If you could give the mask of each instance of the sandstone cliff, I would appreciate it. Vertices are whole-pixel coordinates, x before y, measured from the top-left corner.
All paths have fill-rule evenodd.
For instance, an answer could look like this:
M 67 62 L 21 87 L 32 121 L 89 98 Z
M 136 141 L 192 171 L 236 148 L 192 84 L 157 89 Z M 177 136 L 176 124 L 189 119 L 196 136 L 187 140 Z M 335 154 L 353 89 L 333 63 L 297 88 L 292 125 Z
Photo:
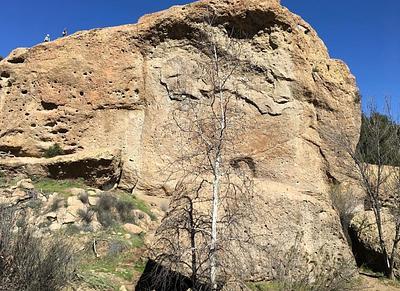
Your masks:
M 259 218 L 257 227 L 268 231 L 272 244 L 295 240 L 295 233 L 303 231 L 307 250 L 312 253 L 325 243 L 339 256 L 350 257 L 350 251 L 343 236 L 339 220 L 330 202 L 328 193 L 330 181 L 342 179 L 333 147 L 324 137 L 327 130 L 334 128 L 345 130 L 357 142 L 360 124 L 360 102 L 355 80 L 344 63 L 330 58 L 326 48 L 311 26 L 273 0 L 256 1 L 232 0 L 216 1 L 206 0 L 183 6 L 177 6 L 165 11 L 140 18 L 138 24 L 79 32 L 67 37 L 26 49 L 17 49 L 0 62 L 0 151 L 9 152 L 16 157 L 0 159 L 0 164 L 11 169 L 14 164 L 35 163 L 51 145 L 58 142 L 69 155 L 61 159 L 59 169 L 46 174 L 52 177 L 68 177 L 63 164 L 69 159 L 73 161 L 82 156 L 98 155 L 101 151 L 114 153 L 113 173 L 107 183 L 119 183 L 121 188 L 149 195 L 169 195 L 168 190 L 159 183 L 164 179 L 159 170 L 165 159 L 176 154 L 176 128 L 165 128 L 171 121 L 171 111 L 188 96 L 202 99 L 202 86 L 195 74 L 196 61 L 204 57 L 195 40 L 200 25 L 212 17 L 212 22 L 207 24 L 217 35 L 228 35 L 238 40 L 242 45 L 243 64 L 234 76 L 238 82 L 232 90 L 236 92 L 238 108 L 244 114 L 242 130 L 244 138 L 238 144 L 236 156 L 252 158 L 258 193 L 267 202 L 257 205 L 264 216 Z M 253 272 L 254 277 L 263 277 L 264 271 L 258 261 Z M 96 174 L 92 169 L 83 174 L 96 181 Z M 33 175 L 28 166 L 24 170 Z

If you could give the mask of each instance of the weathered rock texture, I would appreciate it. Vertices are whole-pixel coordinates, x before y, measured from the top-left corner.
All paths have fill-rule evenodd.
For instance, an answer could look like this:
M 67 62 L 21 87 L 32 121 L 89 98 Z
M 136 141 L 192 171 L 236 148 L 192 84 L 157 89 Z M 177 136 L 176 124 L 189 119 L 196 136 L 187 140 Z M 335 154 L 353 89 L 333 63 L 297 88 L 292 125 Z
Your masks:
M 122 151 L 122 175 L 119 184 L 126 189 L 133 189 L 155 195 L 165 195 L 167 190 L 159 191 L 163 161 L 176 154 L 176 129 L 165 126 L 171 123 L 171 111 L 187 98 L 202 98 L 202 85 L 195 73 L 197 60 L 205 58 L 196 41 L 199 30 L 207 19 L 213 19 L 206 26 L 218 36 L 229 35 L 242 44 L 242 64 L 235 73 L 235 91 L 239 110 L 244 114 L 242 127 L 243 137 L 238 143 L 236 157 L 251 157 L 260 194 L 268 202 L 257 207 L 266 214 L 260 218 L 258 227 L 269 230 L 273 242 L 293 241 L 297 232 L 302 231 L 307 243 L 306 247 L 311 254 L 323 244 L 328 244 L 335 253 L 346 257 L 350 255 L 337 215 L 332 208 L 328 195 L 329 181 L 341 178 L 335 166 L 339 165 L 332 145 L 323 137 L 331 128 L 343 130 L 357 141 L 360 123 L 360 101 L 354 78 L 344 63 L 330 58 L 326 48 L 315 32 L 308 24 L 275 1 L 269 0 L 233 0 L 217 1 L 205 0 L 143 17 L 138 24 L 82 32 L 28 49 L 17 49 L 0 63 L 0 151 L 9 151 L 17 157 L 41 157 L 46 149 L 58 142 L 69 153 L 89 152 L 95 149 L 117 149 Z M 263 270 L 258 268 L 257 273 L 262 274 Z
M 376 221 L 373 211 L 369 210 L 370 211 L 361 211 L 357 213 L 350 223 L 350 235 L 352 236 L 353 246 L 353 251 L 358 264 L 367 267 L 376 272 L 383 272 L 385 269 L 386 263 L 380 246 Z M 383 236 L 386 242 L 385 246 L 390 255 L 390 253 L 393 247 L 393 241 L 395 237 L 395 219 L 388 209 L 383 208 L 381 214 Z M 394 273 L 397 278 L 399 275 L 398 267 L 400 262 L 396 256 L 395 261 L 395 266 Z
M 27 157 L 3 158 L 1 162 L 1 170 L 23 174 L 27 176 L 47 177 L 54 179 L 71 179 L 84 178 L 87 183 L 105 188 L 112 188 L 118 182 L 121 175 L 121 164 L 120 151 L 116 150 L 104 150 L 106 151 L 93 150 L 69 155 L 59 156 L 51 158 L 37 158 Z

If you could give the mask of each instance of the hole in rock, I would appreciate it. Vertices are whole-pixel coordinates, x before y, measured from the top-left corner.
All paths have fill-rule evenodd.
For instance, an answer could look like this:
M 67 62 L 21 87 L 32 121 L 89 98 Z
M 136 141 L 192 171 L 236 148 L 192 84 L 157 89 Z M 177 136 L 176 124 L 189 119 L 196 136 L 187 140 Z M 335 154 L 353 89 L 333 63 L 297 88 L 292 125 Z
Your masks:
M 166 290 L 183 291 L 192 290 L 211 291 L 211 286 L 197 281 L 195 285 L 190 278 L 170 269 L 163 266 L 152 260 L 149 260 L 146 265 L 144 271 L 135 287 L 135 291 L 162 290 Z M 222 286 L 219 286 L 218 290 L 222 290 Z
M 42 104 L 43 109 L 48 110 L 53 110 L 58 108 L 60 106 L 52 102 L 49 102 L 41 101 L 41 106 Z
M 51 121 L 47 123 L 46 122 L 45 126 L 53 127 L 58 123 Z
M 0 146 L 0 152 L 3 152 L 8 153 L 16 157 L 23 156 L 22 147 L 20 146 Z
M 63 134 L 70 132 L 69 131 L 69 130 L 65 128 L 61 128 L 57 130 L 58 133 Z
M 5 78 L 10 78 L 10 73 L 9 73 L 5 71 L 3 71 L 0 75 L 0 77 Z
M 119 179 L 119 175 L 113 174 L 114 161 L 105 159 L 93 159 L 89 158 L 85 160 L 71 161 L 62 162 L 55 164 L 49 164 L 48 167 L 49 177 L 53 179 L 75 179 L 82 178 L 90 184 L 96 184 L 96 180 L 97 181 L 101 180 L 103 184 L 98 186 L 107 185 L 113 183 L 113 184 L 117 183 Z
M 377 273 L 385 273 L 385 262 L 383 254 L 374 250 L 370 248 L 365 244 L 361 242 L 358 235 L 356 230 L 355 230 L 350 227 L 349 230 L 349 235 L 351 240 L 352 246 L 352 251 L 354 255 L 356 262 L 359 267 L 363 266 Z
M 15 57 L 8 60 L 9 63 L 16 64 L 20 64 L 25 62 L 25 58 L 21 56 L 17 57 Z
M 238 158 L 232 159 L 230 162 L 231 167 L 232 167 L 235 169 L 240 169 L 244 163 L 250 169 L 254 176 L 256 175 L 256 165 L 252 157 L 239 157 Z

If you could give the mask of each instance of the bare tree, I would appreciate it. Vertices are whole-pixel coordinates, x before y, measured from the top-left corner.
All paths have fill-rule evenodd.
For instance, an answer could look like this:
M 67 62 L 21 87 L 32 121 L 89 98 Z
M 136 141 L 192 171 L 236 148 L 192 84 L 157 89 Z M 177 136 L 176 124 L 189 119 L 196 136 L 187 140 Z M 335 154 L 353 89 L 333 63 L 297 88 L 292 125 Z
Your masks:
M 240 42 L 228 33 L 222 34 L 213 25 L 199 24 L 197 31 L 199 38 L 196 47 L 202 57 L 197 62 L 196 77 L 203 82 L 202 97 L 198 98 L 184 93 L 189 88 L 181 88 L 178 93 L 169 91 L 171 100 L 181 100 L 173 114 L 173 121 L 178 130 L 178 139 L 181 146 L 178 157 L 168 162 L 170 174 L 167 181 L 175 180 L 176 184 L 170 208 L 157 233 L 158 240 L 157 261 L 164 266 L 190 273 L 194 290 L 199 290 L 207 285 L 212 291 L 220 288 L 219 280 L 228 281 L 238 276 L 243 270 L 229 265 L 227 257 L 234 262 L 234 256 L 254 241 L 248 226 L 253 214 L 251 207 L 254 170 L 254 161 L 249 157 L 237 156 L 236 146 L 240 142 L 241 120 L 241 111 L 237 106 L 237 99 L 234 88 L 239 66 L 242 62 Z
M 379 113 L 373 101 L 370 102 L 367 113 L 363 115 L 362 129 L 360 141 L 357 148 L 351 143 L 349 138 L 343 133 L 332 133 L 329 138 L 337 145 L 340 152 L 349 157 L 352 162 L 347 168 L 350 175 L 358 181 L 366 196 L 375 217 L 378 239 L 384 262 L 384 273 L 389 278 L 393 278 L 394 263 L 396 258 L 396 251 L 400 238 L 400 178 L 399 159 L 400 141 L 398 132 L 399 128 L 392 117 L 389 100 L 386 104 L 385 114 Z M 383 210 L 388 208 L 393 216 L 395 225 L 395 232 L 393 237 L 385 237 L 384 231 Z

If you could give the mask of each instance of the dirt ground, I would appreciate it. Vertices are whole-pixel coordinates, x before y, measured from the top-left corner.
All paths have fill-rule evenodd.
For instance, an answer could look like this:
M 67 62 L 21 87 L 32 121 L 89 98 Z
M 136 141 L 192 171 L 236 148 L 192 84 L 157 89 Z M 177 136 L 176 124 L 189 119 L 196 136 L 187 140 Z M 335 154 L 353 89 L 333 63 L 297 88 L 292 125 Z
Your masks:
M 375 278 L 364 275 L 361 275 L 361 286 L 359 290 L 378 291 L 396 291 L 400 290 L 400 283 L 394 283 L 384 279 L 379 278 Z

